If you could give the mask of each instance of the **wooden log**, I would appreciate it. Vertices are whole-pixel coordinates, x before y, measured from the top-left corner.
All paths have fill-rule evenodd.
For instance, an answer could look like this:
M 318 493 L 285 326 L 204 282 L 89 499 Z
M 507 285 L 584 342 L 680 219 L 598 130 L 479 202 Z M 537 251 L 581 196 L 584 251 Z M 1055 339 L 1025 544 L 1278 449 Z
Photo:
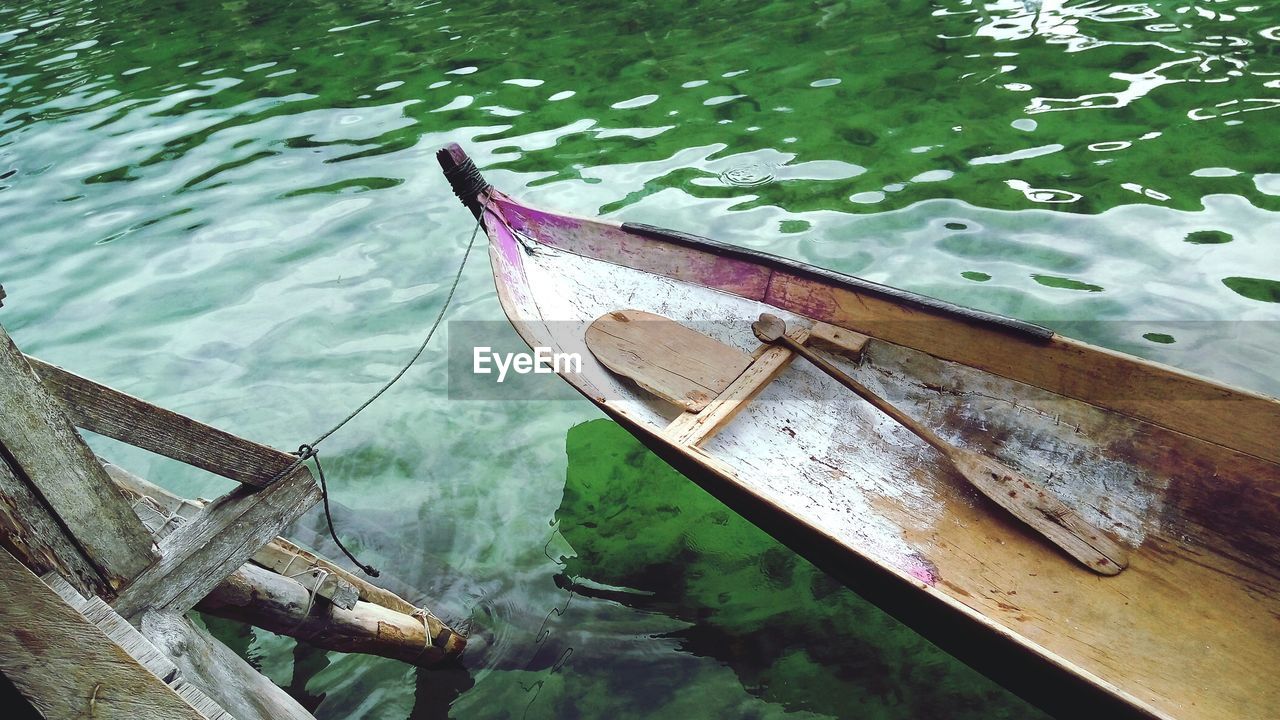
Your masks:
M 418 607 L 389 590 L 375 585 L 327 559 L 307 550 L 285 538 L 276 538 L 268 545 L 300 556 L 320 567 L 324 568 L 353 585 L 357 589 L 360 600 L 376 604 L 401 613 L 412 615 L 420 611 Z
M 94 718 L 105 720 L 203 720 L 216 716 L 202 712 L 129 654 L 5 550 L 0 550 L 0 670 L 46 719 L 52 720 Z
M 30 356 L 25 359 L 31 364 L 49 392 L 66 406 L 66 412 L 77 426 L 246 484 L 264 487 L 297 458 L 289 454 L 248 440 L 147 402 Z
M 252 556 L 253 563 L 289 578 L 297 579 L 311 591 L 342 609 L 352 609 L 360 597 L 360 590 L 336 571 L 336 567 L 305 551 L 298 552 L 282 546 L 275 538 Z
M 40 497 L 14 470 L 6 458 L 0 454 L 0 544 L 32 570 L 41 574 L 52 571 L 67 578 L 82 594 L 114 593 Z
M 428 633 L 435 645 L 444 649 L 445 657 L 451 657 L 460 654 L 466 645 L 466 637 L 443 622 L 427 609 L 416 606 L 390 590 L 377 586 L 327 559 L 309 551 L 286 539 L 277 537 L 263 550 L 277 548 L 296 554 L 317 566 L 325 569 L 354 586 L 358 592 L 358 599 L 403 614 L 421 618 L 426 623 Z M 323 597 L 324 585 L 320 593 Z
M 184 524 L 161 541 L 161 558 L 118 597 L 114 605 L 123 617 L 132 618 L 146 608 L 164 609 L 185 612 L 300 515 L 321 500 L 320 488 L 307 468 L 300 467 L 284 478 L 266 489 L 243 485 L 208 504 L 200 515 Z
M 99 575 L 105 588 L 117 590 L 143 572 L 157 558 L 151 537 L 118 489 L 112 484 L 94 456 L 65 415 L 60 404 L 49 395 L 4 329 L 0 326 L 0 405 L 5 411 L 0 423 L 0 443 L 16 470 L 42 500 Z M 56 544 L 51 537 L 47 542 L 51 548 Z
M 284 691 L 258 672 L 235 653 L 188 618 L 176 612 L 148 611 L 141 616 L 141 632 L 155 645 L 161 649 L 176 663 L 185 681 L 232 713 L 236 720 L 314 720 L 313 716 Z
M 238 570 L 196 606 L 201 612 L 246 622 L 279 634 L 293 637 L 323 649 L 343 652 L 372 654 L 395 659 L 420 666 L 428 666 L 457 655 L 466 643 L 456 634 L 432 636 L 423 616 L 411 616 L 371 603 L 360 601 L 349 611 L 324 603 L 316 603 L 302 583 L 254 565 L 248 565 Z

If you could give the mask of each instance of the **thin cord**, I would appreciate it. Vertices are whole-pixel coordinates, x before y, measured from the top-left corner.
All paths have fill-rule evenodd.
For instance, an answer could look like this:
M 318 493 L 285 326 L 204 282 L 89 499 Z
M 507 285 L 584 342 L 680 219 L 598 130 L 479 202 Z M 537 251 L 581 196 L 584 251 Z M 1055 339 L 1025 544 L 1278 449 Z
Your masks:
M 459 285 L 463 272 L 481 225 L 478 221 L 465 249 L 463 256 L 444 302 L 430 329 L 412 358 L 381 388 L 362 404 L 334 426 L 314 440 L 308 445 L 315 447 L 355 417 L 376 400 L 401 378 L 421 356 L 444 317 Z
M 328 530 L 334 542 L 343 553 L 364 572 L 372 577 L 379 577 L 381 572 L 372 566 L 360 562 L 355 556 L 342 542 L 336 532 L 332 518 L 326 479 L 317 451 L 313 447 L 304 444 L 300 446 L 297 452 L 302 458 L 311 458 L 315 464 L 321 489 L 323 505 Z
M 273 477 L 267 484 L 273 484 L 305 464 L 308 459 L 314 460 L 321 488 L 326 520 L 330 534 L 337 545 L 362 571 L 373 577 L 379 577 L 379 571 L 371 566 L 361 563 L 342 543 L 335 530 L 331 512 L 325 476 L 318 457 L 318 445 L 357 416 L 401 379 L 422 355 L 444 317 L 454 297 L 476 238 L 482 225 L 482 220 L 478 218 L 441 309 L 416 352 L 404 366 L 376 392 L 353 411 L 310 443 L 303 444 L 293 453 L 297 458 Z

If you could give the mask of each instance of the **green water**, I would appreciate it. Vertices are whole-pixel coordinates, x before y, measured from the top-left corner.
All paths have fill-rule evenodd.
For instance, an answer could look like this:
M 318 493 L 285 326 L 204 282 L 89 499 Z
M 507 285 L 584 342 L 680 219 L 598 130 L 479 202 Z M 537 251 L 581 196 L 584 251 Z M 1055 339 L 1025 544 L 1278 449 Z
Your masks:
M 26 351 L 237 433 L 292 449 L 366 398 L 412 351 L 440 304 L 472 223 L 439 177 L 431 152 L 447 141 L 463 142 L 497 186 L 551 208 L 675 227 L 1051 325 L 1073 335 L 1274 394 L 1280 391 L 1275 353 L 1280 349 L 1280 157 L 1280 9 L 1241 2 L 724 2 L 576 3 L 316 2 L 128 3 L 116 1 L 0 5 L 0 281 L 9 293 L 0 320 Z M 210 621 L 216 632 L 323 718 L 640 716 L 1035 717 L 1036 711 L 875 610 L 666 470 L 584 402 L 447 401 L 443 335 L 399 386 L 324 447 L 342 534 L 394 587 L 474 630 L 464 667 L 424 673 L 392 661 L 319 652 L 226 622 Z M 98 438 L 100 452 L 180 491 L 212 497 L 228 484 Z M 500 320 L 486 265 L 468 265 L 450 319 Z M 313 513 L 295 534 L 332 552 Z

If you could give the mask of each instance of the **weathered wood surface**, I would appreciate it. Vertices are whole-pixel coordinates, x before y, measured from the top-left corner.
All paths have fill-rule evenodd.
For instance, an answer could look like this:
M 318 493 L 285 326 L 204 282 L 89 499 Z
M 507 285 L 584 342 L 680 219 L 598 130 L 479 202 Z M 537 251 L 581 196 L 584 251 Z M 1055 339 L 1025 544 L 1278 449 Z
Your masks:
M 659 315 L 631 310 L 615 310 L 599 317 L 587 329 L 585 337 L 586 344 L 596 359 L 611 370 L 634 381 L 643 388 L 689 412 L 698 412 L 729 386 L 753 361 L 750 355 Z
M 1059 336 L 1045 343 L 1017 337 L 1004 331 L 941 316 L 866 293 L 780 271 L 773 276 L 765 300 L 770 304 L 1047 390 L 1276 462 L 1280 461 L 1280 414 L 1276 413 L 1274 399 L 1189 374 L 1170 367 Z
M 205 502 L 187 500 L 116 465 L 103 460 L 103 468 L 114 483 L 130 497 L 135 512 L 158 542 L 166 537 L 184 523 L 198 517 L 205 507 Z
M 939 436 L 934 430 L 875 393 L 823 357 L 786 335 L 786 324 L 781 318 L 765 312 L 753 326 L 756 336 L 765 343 L 777 343 L 799 355 L 942 453 L 964 478 L 987 497 L 1057 545 L 1093 572 L 1105 575 L 1116 575 L 1128 565 L 1128 551 L 1038 483 L 993 458 L 957 446 Z
M 168 535 L 161 543 L 159 561 L 140 576 L 114 603 L 118 612 L 130 619 L 145 608 L 165 609 L 184 612 L 206 595 L 224 578 L 247 561 L 263 546 L 300 515 L 320 501 L 320 489 L 307 468 L 299 467 L 294 472 L 265 489 L 243 485 L 206 505 L 203 512 Z
M 19 477 L 5 457 L 0 452 L 0 544 L 34 571 L 42 574 L 52 570 L 68 578 L 81 593 L 88 595 L 114 592 L 107 584 L 32 487 Z
M 462 649 L 451 649 L 446 644 L 450 637 L 432 637 L 424 618 L 408 615 L 371 603 L 360 601 L 349 611 L 315 599 L 301 583 L 255 565 L 248 565 L 237 571 L 196 606 L 202 612 L 250 623 L 273 632 L 294 637 L 323 649 L 378 655 L 421 666 L 432 665 Z
M 290 696 L 190 619 L 177 612 L 149 611 L 141 616 L 141 631 L 152 643 L 166 652 L 178 666 L 185 682 L 215 701 L 233 715 L 235 720 L 314 720 L 313 716 Z
M 425 623 L 427 634 L 442 652 L 438 657 L 431 655 L 422 656 L 422 663 L 434 662 L 441 658 L 456 656 L 465 648 L 466 639 L 425 609 L 417 607 L 392 592 L 374 585 L 336 564 L 281 537 L 275 537 L 253 554 L 252 563 L 273 571 L 302 585 L 307 592 L 316 595 L 341 610 L 352 610 L 360 599 L 383 607 Z M 188 520 L 195 519 L 203 509 L 202 505 L 180 497 L 114 465 L 106 464 L 109 475 L 129 493 L 154 500 L 162 511 L 176 513 Z M 218 585 L 212 594 L 235 591 L 225 586 L 235 581 L 229 578 Z M 166 527 L 176 527 L 162 522 Z
M 144 571 L 156 558 L 151 538 L 118 489 L 110 481 L 63 411 L 61 405 L 50 397 L 4 329 L 0 327 L 0 406 L 5 409 L 0 421 L 0 445 L 11 461 L 16 475 L 28 482 L 101 577 L 104 591 L 117 590 Z M 50 548 L 58 546 L 54 538 L 45 538 L 45 544 Z
M 42 715 L 51 720 L 79 720 L 87 718 L 130 720 L 203 720 L 208 717 L 131 656 L 5 550 L 0 550 L 0 669 Z
M 444 657 L 451 657 L 460 654 L 466 646 L 466 637 L 443 622 L 427 609 L 416 606 L 395 593 L 373 584 L 327 559 L 309 551 L 284 538 L 276 538 L 267 548 L 279 548 L 289 553 L 295 554 L 318 567 L 326 569 L 334 575 L 352 584 L 358 591 L 360 600 L 386 608 L 399 613 L 423 619 L 434 645 L 443 649 Z
M 287 576 L 302 576 L 315 567 L 324 571 L 324 577 L 316 593 L 342 608 L 350 609 L 362 594 L 361 590 L 347 579 L 350 573 L 280 537 L 276 537 L 253 554 L 251 561 Z M 195 519 L 203 512 L 205 504 L 183 498 L 113 464 L 104 462 L 104 467 L 112 479 L 130 495 L 140 500 L 134 506 L 140 517 L 159 540 L 164 538 L 182 524 Z M 314 589 L 314 580 L 303 578 L 303 582 Z
M 685 412 L 669 424 L 664 432 L 674 442 L 687 445 L 700 445 L 708 441 L 725 426 L 754 398 L 790 364 L 795 356 L 791 351 L 782 347 L 766 347 L 750 366 L 735 379 L 701 411 L 696 413 Z M 809 335 L 808 330 L 799 330 L 791 335 L 797 342 L 804 343 Z
M 178 673 L 178 669 L 168 657 L 157 649 L 131 625 L 121 617 L 99 597 L 82 595 L 63 578 L 53 573 L 48 573 L 40 579 L 74 609 L 104 632 L 113 642 L 155 675 L 171 685 Z
M 817 350 L 821 350 L 844 356 L 850 359 L 855 360 L 859 358 L 869 340 L 869 336 L 819 321 L 814 321 L 809 331 L 807 345 Z
M 277 537 L 268 546 L 297 556 L 318 567 L 324 568 L 335 576 L 343 579 L 356 588 L 359 594 L 359 599 L 382 606 L 401 613 L 411 615 L 421 609 L 391 591 L 373 584 L 365 579 L 327 559 L 310 551 L 283 537 Z M 268 567 L 265 563 L 258 563 Z
M 49 392 L 62 402 L 68 415 L 77 426 L 249 485 L 264 486 L 297 458 L 289 454 L 245 439 L 116 390 L 29 356 L 28 360 Z

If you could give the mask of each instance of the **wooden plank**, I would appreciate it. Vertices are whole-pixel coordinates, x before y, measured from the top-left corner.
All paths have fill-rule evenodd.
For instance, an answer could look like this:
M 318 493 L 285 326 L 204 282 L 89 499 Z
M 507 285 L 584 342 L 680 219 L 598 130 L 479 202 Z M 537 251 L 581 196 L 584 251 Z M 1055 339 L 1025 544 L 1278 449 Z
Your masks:
M 773 274 L 765 301 L 775 306 L 891 342 L 1082 401 L 1275 462 L 1280 461 L 1280 401 L 1156 363 L 1059 336 L 1045 342 L 1013 335 L 1003 330 L 896 303 L 888 299 L 829 282 L 780 270 Z
M 33 488 L 17 475 L 7 459 L 0 452 L 0 544 L 35 572 L 42 574 L 52 571 L 69 579 L 82 594 L 114 593 Z
M 398 609 L 397 603 L 408 607 L 410 613 L 416 608 L 389 591 L 373 586 L 325 558 L 310 552 L 281 537 L 275 537 L 251 557 L 254 563 L 288 576 L 303 572 L 310 568 L 322 568 L 328 576 L 317 591 L 319 595 L 345 609 L 350 609 L 357 599 L 364 599 Z M 104 463 L 104 467 L 115 482 L 128 493 L 137 497 L 145 497 L 154 502 L 162 512 L 177 518 L 179 522 L 160 520 L 164 527 L 152 529 L 166 535 L 183 522 L 195 519 L 203 510 L 205 503 L 183 498 L 138 476 L 110 463 Z
M 277 633 L 297 638 L 323 649 L 379 655 L 426 667 L 460 651 L 465 643 L 455 642 L 461 638 L 431 634 L 431 628 L 423 616 L 415 616 L 397 612 L 373 603 L 359 602 L 350 610 L 313 602 L 306 587 L 294 580 L 253 565 L 248 565 L 238 570 L 196 606 L 202 612 L 247 622 Z
M 636 310 L 617 310 L 597 318 L 585 332 L 586 344 L 597 360 L 614 372 L 632 380 L 650 392 L 690 412 L 699 412 L 714 398 L 724 391 L 752 362 L 751 356 L 739 350 L 661 316 Z
M 808 336 L 807 344 L 815 349 L 822 350 L 844 356 L 850 359 L 859 359 L 870 337 L 866 335 L 822 322 L 814 322 Z
M 233 720 L 314 720 L 313 716 L 283 690 L 275 685 L 236 654 L 187 617 L 175 612 L 149 611 L 141 616 L 141 632 L 156 646 L 169 655 L 180 669 L 183 679 L 174 686 L 182 695 L 192 698 L 193 702 L 215 703 L 235 715 Z M 228 714 L 225 720 L 232 720 L 232 715 Z
M 0 585 L 5 599 L 0 604 L 0 669 L 37 710 L 49 720 L 78 720 L 88 717 L 104 720 L 203 720 L 207 717 L 176 693 L 162 679 L 144 667 L 6 551 L 0 550 Z
M 161 541 L 160 559 L 121 594 L 114 604 L 120 615 L 131 618 L 146 608 L 186 611 L 300 515 L 320 501 L 320 489 L 307 468 L 300 467 L 283 479 L 268 487 L 260 489 L 244 485 L 209 503 L 200 515 L 184 524 Z
M 108 588 L 118 589 L 141 573 L 157 557 L 150 536 L 63 412 L 60 404 L 50 397 L 4 329 L 0 327 L 0 404 L 5 410 L 0 426 L 0 442 L 14 465 L 74 541 Z
M 248 440 L 139 399 L 32 357 L 26 357 L 47 389 L 64 404 L 67 414 L 77 426 L 249 485 L 264 486 L 296 459 L 292 455 Z
M 699 413 L 684 413 L 667 426 L 663 433 L 673 442 L 683 445 L 699 446 L 708 441 L 731 421 L 741 410 L 788 366 L 794 357 L 794 353 L 783 347 L 767 347 L 749 367 Z M 798 342 L 804 343 L 809 334 L 805 329 L 792 334 Z

